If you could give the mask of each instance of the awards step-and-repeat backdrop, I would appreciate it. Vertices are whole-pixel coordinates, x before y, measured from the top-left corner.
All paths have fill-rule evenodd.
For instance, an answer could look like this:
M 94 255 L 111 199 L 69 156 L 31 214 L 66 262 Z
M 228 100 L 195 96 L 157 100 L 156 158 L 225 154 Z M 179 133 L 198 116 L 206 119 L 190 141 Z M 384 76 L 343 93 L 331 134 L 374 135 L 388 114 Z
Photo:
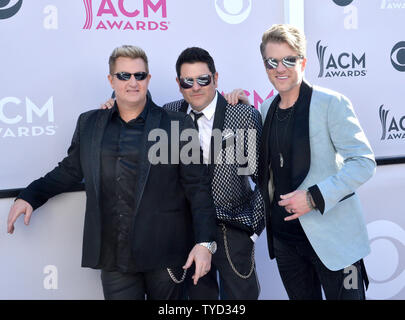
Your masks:
M 351 100 L 361 124 L 374 150 L 376 157 L 405 156 L 405 0 L 334 0 L 324 1 L 304 0 L 305 27 L 308 43 L 308 59 L 306 76 L 311 82 L 341 92 Z M 401 199 L 405 193 L 405 179 L 404 165 L 391 165 L 377 168 L 377 174 L 368 182 L 360 188 L 359 192 L 365 211 L 367 224 L 372 251 L 365 261 L 371 283 L 367 295 L 370 299 L 405 299 L 405 208 L 402 203 Z
M 302 15 L 308 42 L 308 58 L 306 77 L 310 82 L 341 92 L 351 99 L 361 123 L 378 157 L 404 156 L 405 152 L 405 33 L 405 0 L 307 0 L 303 1 L 233 0 L 191 1 L 187 0 L 75 0 L 71 1 L 49 0 L 0 0 L 0 62 L 1 66 L 0 81 L 0 190 L 24 187 L 31 181 L 51 170 L 66 154 L 77 118 L 82 112 L 99 107 L 112 93 L 107 79 L 109 55 L 115 47 L 125 44 L 142 46 L 149 58 L 151 75 L 150 92 L 158 105 L 181 98 L 175 79 L 175 62 L 181 51 L 187 47 L 199 46 L 208 50 L 214 58 L 219 75 L 219 92 L 228 92 L 235 88 L 243 88 L 256 108 L 267 98 L 277 93 L 267 79 L 259 49 L 262 33 L 273 24 L 286 22 L 286 10 Z M 101 299 L 102 295 L 98 271 L 80 268 L 84 205 L 84 192 L 60 195 L 35 212 L 28 228 L 19 219 L 14 236 L 6 235 L 7 214 L 13 199 L 0 199 L 0 255 L 3 261 L 0 267 L 0 299 Z M 367 294 L 369 299 L 405 299 L 405 212 L 400 200 L 404 193 L 405 165 L 378 167 L 376 176 L 359 190 L 365 210 L 373 253 L 365 259 L 371 283 Z M 275 262 L 268 259 L 265 234 L 257 242 L 256 256 L 258 276 L 261 283 L 261 299 L 287 299 Z

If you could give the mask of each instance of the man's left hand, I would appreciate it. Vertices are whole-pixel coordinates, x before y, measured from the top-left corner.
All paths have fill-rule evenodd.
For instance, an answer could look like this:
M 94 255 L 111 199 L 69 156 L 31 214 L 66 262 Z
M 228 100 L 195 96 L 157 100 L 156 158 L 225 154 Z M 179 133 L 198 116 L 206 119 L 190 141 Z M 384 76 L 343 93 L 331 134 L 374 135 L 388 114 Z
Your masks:
M 183 269 L 188 269 L 192 264 L 194 260 L 195 264 L 195 273 L 192 277 L 195 286 L 199 279 L 204 276 L 210 271 L 211 267 L 211 263 L 212 255 L 208 249 L 202 245 L 196 244 L 189 254 L 186 264 L 183 267 Z
M 285 217 L 284 221 L 288 221 L 296 219 L 305 214 L 311 211 L 311 209 L 308 205 L 306 197 L 306 190 L 297 190 L 285 195 L 280 195 L 281 200 L 277 203 L 281 206 L 284 207 L 286 211 L 293 215 Z
M 242 103 L 248 105 L 250 105 L 249 99 L 243 89 L 235 89 L 230 93 L 225 93 L 224 96 L 228 103 L 232 105 L 236 105 L 238 103 Z

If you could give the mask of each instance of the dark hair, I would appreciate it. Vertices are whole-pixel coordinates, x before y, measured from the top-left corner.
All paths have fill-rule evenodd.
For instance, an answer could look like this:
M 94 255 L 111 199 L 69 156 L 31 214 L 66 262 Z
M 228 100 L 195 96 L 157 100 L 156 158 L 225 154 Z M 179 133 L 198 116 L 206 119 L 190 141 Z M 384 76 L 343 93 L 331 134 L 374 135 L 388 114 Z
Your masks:
M 181 66 L 185 63 L 191 63 L 202 62 L 207 64 L 209 69 L 212 74 L 215 74 L 216 72 L 214 61 L 210 54 L 205 50 L 201 48 L 197 47 L 191 47 L 186 49 L 180 54 L 180 55 L 177 60 L 176 65 L 176 69 L 177 77 L 180 78 L 180 72 Z

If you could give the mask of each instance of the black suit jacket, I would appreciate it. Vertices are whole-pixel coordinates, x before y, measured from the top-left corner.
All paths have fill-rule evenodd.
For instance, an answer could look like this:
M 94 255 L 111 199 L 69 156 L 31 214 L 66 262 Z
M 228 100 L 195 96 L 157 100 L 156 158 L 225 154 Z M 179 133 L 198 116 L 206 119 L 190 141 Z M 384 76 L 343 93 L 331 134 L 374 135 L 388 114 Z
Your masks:
M 215 147 L 215 141 L 214 136 L 211 137 L 210 150 L 210 164 L 208 165 L 212 188 L 212 193 L 217 213 L 217 218 L 220 222 L 246 231 L 251 235 L 254 233 L 260 235 L 264 228 L 264 204 L 263 199 L 257 187 L 252 191 L 249 179 L 250 177 L 255 184 L 258 178 L 258 166 L 259 150 L 262 128 L 262 120 L 259 112 L 250 106 L 242 104 L 237 104 L 234 106 L 229 105 L 224 97 L 219 92 L 214 116 L 213 129 L 229 133 L 222 137 L 221 145 Z M 182 113 L 186 113 L 189 105 L 185 100 L 179 100 L 164 105 L 163 108 Z M 251 130 L 255 132 L 255 141 L 250 141 L 245 137 L 242 144 L 236 143 L 237 130 Z M 250 161 L 246 164 L 238 164 L 237 151 L 249 156 Z M 228 143 L 231 149 L 235 147 L 233 154 L 232 163 L 227 163 L 226 159 L 229 156 Z M 249 168 L 249 175 L 243 175 L 238 173 L 241 168 Z M 250 148 L 249 144 L 255 142 L 255 148 Z M 222 157 L 222 164 L 217 161 L 219 156 Z
M 168 135 L 168 150 L 171 150 L 171 142 L 175 141 L 182 148 L 187 142 L 182 141 L 175 135 L 172 140 L 171 121 L 178 121 L 180 132 L 187 128 L 194 128 L 191 118 L 183 114 L 167 111 L 157 106 L 149 99 L 149 114 L 145 124 L 143 149 L 141 153 L 143 158 L 140 162 L 140 174 L 134 191 L 135 197 L 135 217 L 130 236 L 136 270 L 143 271 L 184 265 L 189 251 L 195 243 L 215 240 L 215 210 L 210 190 L 210 182 L 206 166 L 202 164 L 166 164 L 151 164 L 148 158 L 148 151 L 155 141 L 148 141 L 148 136 L 152 129 L 163 129 Z M 31 183 L 18 197 L 30 203 L 35 209 L 42 205 L 50 198 L 67 190 L 84 178 L 87 200 L 84 227 L 82 262 L 83 267 L 96 267 L 100 258 L 102 224 L 100 205 L 100 170 L 101 148 L 104 131 L 108 122 L 111 110 L 93 110 L 80 115 L 67 157 L 60 162 L 57 167 L 43 177 Z

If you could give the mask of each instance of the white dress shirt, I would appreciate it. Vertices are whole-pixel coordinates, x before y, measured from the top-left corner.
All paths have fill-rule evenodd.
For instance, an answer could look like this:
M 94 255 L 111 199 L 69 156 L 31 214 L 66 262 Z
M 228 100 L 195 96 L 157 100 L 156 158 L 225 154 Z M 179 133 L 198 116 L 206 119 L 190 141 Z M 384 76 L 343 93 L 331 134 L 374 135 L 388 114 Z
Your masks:
M 208 164 L 209 162 L 210 149 L 210 145 L 215 113 L 217 102 L 218 97 L 218 93 L 216 92 L 215 96 L 211 103 L 202 110 L 203 115 L 197 120 L 199 131 L 199 135 L 200 143 L 203 153 L 203 160 L 204 164 Z M 190 103 L 186 112 L 194 119 L 194 115 L 190 113 L 192 109 Z M 199 113 L 195 109 L 194 112 Z

